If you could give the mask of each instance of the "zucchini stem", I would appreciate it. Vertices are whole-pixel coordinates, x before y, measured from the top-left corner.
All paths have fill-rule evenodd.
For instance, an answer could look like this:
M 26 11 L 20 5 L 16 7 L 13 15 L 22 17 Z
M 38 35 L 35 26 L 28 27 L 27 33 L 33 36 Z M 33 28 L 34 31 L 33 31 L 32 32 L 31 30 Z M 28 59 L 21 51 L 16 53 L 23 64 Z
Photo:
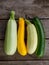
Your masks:
M 15 12 L 13 11 L 11 11 L 10 15 L 10 19 L 15 19 Z
M 31 22 L 29 20 L 25 19 L 26 23 L 27 24 L 31 24 Z

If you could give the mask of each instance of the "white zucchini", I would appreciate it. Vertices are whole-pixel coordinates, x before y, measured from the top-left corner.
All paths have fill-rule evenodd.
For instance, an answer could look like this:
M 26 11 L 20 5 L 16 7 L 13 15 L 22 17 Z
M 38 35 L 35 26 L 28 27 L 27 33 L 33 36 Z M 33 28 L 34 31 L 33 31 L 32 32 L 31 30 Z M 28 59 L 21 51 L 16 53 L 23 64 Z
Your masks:
M 38 41 L 37 32 L 35 27 L 30 21 L 26 20 L 27 24 L 27 48 L 28 54 L 33 54 L 36 50 Z

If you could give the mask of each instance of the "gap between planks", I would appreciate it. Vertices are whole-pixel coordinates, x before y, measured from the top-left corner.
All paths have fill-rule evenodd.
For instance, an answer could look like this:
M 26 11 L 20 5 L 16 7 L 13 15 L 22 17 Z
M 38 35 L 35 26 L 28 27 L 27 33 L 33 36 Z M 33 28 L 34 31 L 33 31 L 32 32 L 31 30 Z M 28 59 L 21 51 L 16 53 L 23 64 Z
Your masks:
M 43 18 L 39 17 L 40 20 L 49 20 L 49 17 L 43 17 Z M 32 20 L 34 17 L 29 17 L 26 15 L 26 17 L 23 17 Z M 9 20 L 9 18 L 6 19 L 3 18 L 3 19 L 0 19 L 0 20 Z M 15 20 L 18 20 L 19 18 L 15 18 Z M 35 16 L 36 17 L 36 16 Z
M 49 65 L 49 61 L 0 61 L 0 64 L 3 65 Z

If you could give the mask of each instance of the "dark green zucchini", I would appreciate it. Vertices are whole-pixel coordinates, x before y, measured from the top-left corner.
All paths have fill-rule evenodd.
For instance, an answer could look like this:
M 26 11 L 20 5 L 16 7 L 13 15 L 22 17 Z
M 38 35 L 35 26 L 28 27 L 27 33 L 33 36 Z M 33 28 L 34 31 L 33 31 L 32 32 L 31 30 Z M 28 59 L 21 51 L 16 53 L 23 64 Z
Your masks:
M 36 52 L 35 52 L 38 57 L 42 57 L 44 55 L 45 47 L 45 35 L 43 26 L 39 18 L 38 17 L 34 17 L 32 21 L 32 22 L 35 26 L 37 30 L 38 38 L 38 43 Z

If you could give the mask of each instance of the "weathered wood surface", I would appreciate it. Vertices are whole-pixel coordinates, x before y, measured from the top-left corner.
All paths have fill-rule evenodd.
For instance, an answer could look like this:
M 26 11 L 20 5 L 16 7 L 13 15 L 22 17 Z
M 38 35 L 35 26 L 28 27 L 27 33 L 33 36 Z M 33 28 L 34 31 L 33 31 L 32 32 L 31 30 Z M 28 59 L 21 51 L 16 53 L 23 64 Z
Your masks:
M 22 61 L 24 62 L 20 61 L 10 61 L 4 62 L 6 61 L 1 61 L 0 64 L 3 65 L 49 65 L 49 61 Z
M 49 0 L 1 0 L 0 3 L 0 65 L 24 65 L 22 64 L 27 65 L 49 65 Z M 45 53 L 44 57 L 40 59 L 36 57 L 35 53 L 34 55 L 28 55 L 24 57 L 22 57 L 22 56 L 17 53 L 19 52 L 14 53 L 16 54 L 12 56 L 7 56 L 4 52 L 3 48 L 4 42 L 5 33 L 6 27 L 9 17 L 10 11 L 13 10 L 16 12 L 16 19 L 19 17 L 25 17 L 23 18 L 28 17 L 33 18 L 34 16 L 38 16 L 41 20 L 44 27 L 45 33 L 45 42 L 46 40 L 45 49 Z
M 49 0 L 1 0 L 0 3 L 0 19 L 7 19 L 11 10 L 15 10 L 16 14 L 16 18 L 20 17 L 21 16 L 25 17 L 26 15 L 30 17 L 37 16 L 41 18 L 48 18 L 49 16 Z

